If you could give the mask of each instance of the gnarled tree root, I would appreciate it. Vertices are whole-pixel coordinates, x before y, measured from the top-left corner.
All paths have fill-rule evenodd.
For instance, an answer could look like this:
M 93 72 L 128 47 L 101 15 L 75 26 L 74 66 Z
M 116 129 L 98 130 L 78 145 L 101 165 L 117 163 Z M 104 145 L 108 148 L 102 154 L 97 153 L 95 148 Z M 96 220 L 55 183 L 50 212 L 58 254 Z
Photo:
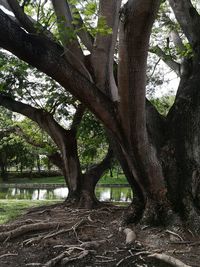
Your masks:
M 18 237 L 25 234 L 26 233 L 30 232 L 43 230 L 55 228 L 66 225 L 64 224 L 66 223 L 51 222 L 53 223 L 37 223 L 25 225 L 23 225 L 15 229 L 1 233 L 0 234 L 0 241 L 7 241 L 14 238 Z
M 164 254 L 155 253 L 153 254 L 148 255 L 148 257 L 155 258 L 171 265 L 171 266 L 178 267 L 192 267 L 190 266 L 185 264 L 181 261 L 171 256 Z

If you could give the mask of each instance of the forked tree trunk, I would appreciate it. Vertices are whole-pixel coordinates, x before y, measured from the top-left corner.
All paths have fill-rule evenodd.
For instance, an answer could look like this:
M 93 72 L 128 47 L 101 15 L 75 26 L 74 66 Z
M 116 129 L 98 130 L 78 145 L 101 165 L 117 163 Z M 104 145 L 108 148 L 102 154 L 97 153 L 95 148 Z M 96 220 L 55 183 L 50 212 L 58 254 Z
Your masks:
M 87 170 L 86 174 L 82 174 L 81 169 L 77 146 L 77 129 L 81 121 L 82 117 L 84 113 L 85 107 L 81 104 L 77 109 L 70 130 L 66 130 L 56 122 L 51 114 L 43 110 L 35 108 L 27 104 L 24 104 L 14 100 L 6 96 L 1 96 L 2 105 L 10 109 L 10 110 L 18 112 L 28 117 L 37 123 L 38 123 L 39 127 L 45 131 L 52 139 L 57 146 L 60 153 L 54 153 L 48 156 L 52 163 L 56 165 L 62 172 L 69 190 L 69 193 L 66 202 L 70 203 L 76 206 L 91 208 L 95 207 L 98 203 L 94 193 L 96 184 L 103 174 L 110 166 L 113 155 L 110 149 L 107 154 L 103 161 L 96 165 L 91 169 Z M 28 140 L 29 138 L 24 137 L 27 141 L 34 144 L 33 140 Z M 24 132 L 22 135 L 24 136 Z
M 69 192 L 67 197 L 66 202 L 76 207 L 86 208 L 89 209 L 96 208 L 101 203 L 97 199 L 95 193 L 95 189 L 96 185 L 106 170 L 108 170 L 111 165 L 111 162 L 113 157 L 113 153 L 111 149 L 109 149 L 104 159 L 99 163 L 90 168 L 83 174 L 81 171 L 79 159 L 78 155 L 76 138 L 73 132 L 71 132 L 70 137 L 68 135 L 68 139 L 67 143 L 70 142 L 67 146 L 67 152 L 65 157 L 62 157 L 58 152 L 48 155 L 49 160 L 59 168 L 62 172 L 65 178 L 66 184 L 67 182 Z M 64 158 L 66 159 L 64 163 Z
M 100 163 L 96 164 L 88 170 L 87 170 L 85 174 L 83 174 L 82 185 L 80 195 L 79 203 L 79 207 L 89 208 L 89 209 L 97 207 L 100 203 L 97 199 L 95 193 L 95 189 L 98 182 L 103 175 L 105 171 L 106 171 L 110 168 L 112 159 L 113 157 L 113 151 L 109 148 L 107 153 L 105 157 Z

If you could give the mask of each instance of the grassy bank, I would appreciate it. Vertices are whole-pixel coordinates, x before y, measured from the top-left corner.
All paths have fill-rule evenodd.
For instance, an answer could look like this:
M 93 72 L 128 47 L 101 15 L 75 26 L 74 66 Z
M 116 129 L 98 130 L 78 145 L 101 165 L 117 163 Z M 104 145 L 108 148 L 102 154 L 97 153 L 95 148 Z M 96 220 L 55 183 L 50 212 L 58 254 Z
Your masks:
M 40 184 L 64 184 L 65 182 L 63 177 L 61 176 L 57 176 L 55 177 L 50 177 L 32 178 L 22 178 L 10 179 L 9 178 L 8 183 L 30 183 L 35 184 L 33 183 Z M 118 178 L 114 177 L 105 176 L 100 180 L 98 184 L 127 184 L 127 181 L 124 175 L 120 175 Z
M 43 205 L 52 204 L 57 202 L 59 201 L 51 200 L 41 200 L 43 201 L 35 200 L 37 201 L 29 200 L 11 200 L 5 199 L 7 200 L 1 200 L 0 198 L 0 224 L 6 223 L 14 219 L 18 216 L 23 214 L 23 211 L 24 213 L 26 209 Z

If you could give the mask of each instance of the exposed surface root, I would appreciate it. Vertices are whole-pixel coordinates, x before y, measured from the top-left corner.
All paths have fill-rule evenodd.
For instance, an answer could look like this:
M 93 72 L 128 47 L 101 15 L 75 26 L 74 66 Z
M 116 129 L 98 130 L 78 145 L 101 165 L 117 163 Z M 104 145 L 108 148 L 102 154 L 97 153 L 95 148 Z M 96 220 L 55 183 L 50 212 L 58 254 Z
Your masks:
M 12 230 L 1 233 L 0 234 L 0 241 L 7 241 L 10 239 L 12 239 L 25 234 L 29 232 L 38 231 L 55 228 L 58 227 L 62 226 L 65 224 L 56 222 L 50 223 L 50 222 L 48 223 L 38 223 L 26 225 L 23 225 Z
M 152 257 L 158 259 L 167 263 L 171 265 L 171 266 L 178 267 L 192 267 L 190 266 L 185 264 L 181 261 L 171 256 L 165 254 L 161 254 L 155 253 L 150 255 L 147 257 Z
M 200 252 L 199 239 L 187 231 L 181 233 L 167 229 L 146 227 L 131 224 L 122 228 L 120 221 L 124 208 L 119 207 L 105 206 L 97 210 L 73 209 L 61 204 L 50 207 L 37 208 L 19 218 L 13 223 L 0 227 L 0 237 L 2 242 L 0 242 L 0 267 L 23 267 L 30 266 L 53 267 L 72 266 L 76 267 L 95 266 L 112 267 L 116 266 L 123 267 L 135 266 L 146 267 L 161 267 L 173 266 L 169 259 L 175 259 L 176 264 L 180 261 L 186 266 L 199 267 L 198 256 Z M 162 259 L 158 260 L 158 255 L 162 255 Z M 121 232 L 119 231 L 121 226 Z M 176 267 L 181 265 L 175 265 Z

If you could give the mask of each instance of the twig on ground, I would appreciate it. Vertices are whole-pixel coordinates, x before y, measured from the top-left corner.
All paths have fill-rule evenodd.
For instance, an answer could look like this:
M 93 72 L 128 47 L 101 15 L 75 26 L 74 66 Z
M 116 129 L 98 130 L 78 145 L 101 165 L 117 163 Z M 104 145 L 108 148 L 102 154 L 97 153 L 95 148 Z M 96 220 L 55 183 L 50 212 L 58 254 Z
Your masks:
M 197 242 L 193 242 L 189 245 L 191 246 L 195 246 L 200 245 L 200 241 L 195 241 Z
M 76 230 L 79 226 L 86 222 L 88 222 L 88 220 L 86 219 L 82 219 L 82 220 L 78 222 L 73 226 L 71 228 L 65 229 L 60 230 L 54 233 L 49 234 L 44 237 L 43 239 L 51 238 L 61 234 L 69 232 L 73 230 L 74 232 L 74 228 Z
M 79 246 L 82 247 L 86 249 L 92 249 L 97 248 L 102 244 L 107 242 L 107 240 L 95 240 L 97 241 L 92 241 L 84 242 Z
M 118 263 L 117 261 L 116 267 L 120 266 L 123 262 L 132 257 L 134 256 L 130 255 L 126 257 L 121 259 Z
M 104 256 L 100 255 L 97 255 L 94 257 L 99 258 L 111 260 L 113 260 L 113 257 Z
M 190 247 L 186 250 L 175 250 L 177 249 L 172 250 L 168 250 L 165 252 L 172 254 L 179 254 L 190 253 L 191 251 L 191 247 Z
M 116 259 L 107 259 L 109 260 L 104 260 L 100 261 L 96 260 L 95 263 L 99 264 L 102 263 L 100 264 L 104 263 L 107 263 L 116 261 Z
M 192 231 L 191 229 L 187 229 L 187 231 L 193 236 L 191 237 L 195 237 L 195 235 Z
M 140 252 L 136 252 L 134 255 L 134 256 L 145 255 L 149 255 L 151 253 L 148 251 L 138 251 Z
M 94 241 L 84 242 L 79 245 L 57 245 L 52 248 L 75 248 L 83 250 L 88 249 L 95 249 L 97 248 L 102 244 L 107 242 L 107 240 L 101 240 L 97 241 Z
M 0 254 L 0 259 L 5 257 L 12 256 L 17 256 L 19 254 L 13 253 L 9 253 L 1 255 Z
M 173 244 L 182 245 L 185 244 L 191 244 L 195 242 L 193 241 L 187 240 L 189 241 L 172 241 L 168 243 Z M 200 241 L 199 240 L 199 242 L 200 242 Z
M 38 266 L 42 266 L 42 264 L 40 263 L 27 263 L 26 266 L 31 266 L 35 267 Z
M 81 252 L 78 256 L 70 258 L 68 257 L 63 258 L 61 262 L 61 263 L 64 267 L 68 262 L 77 261 L 75 260 L 80 260 L 87 256 L 91 251 L 87 250 L 85 250 Z
M 24 246 L 26 246 L 35 242 L 39 242 L 41 239 L 42 241 L 43 235 L 38 235 L 40 236 L 30 238 L 25 240 L 22 242 L 22 246 L 26 245 Z
M 91 217 L 91 216 L 90 214 L 87 218 L 90 222 L 94 222 L 94 221 Z
M 61 262 L 61 259 L 65 257 L 67 253 L 65 250 L 64 252 L 60 254 L 54 258 L 50 260 L 43 265 L 43 267 L 52 267 L 56 265 L 60 260 Z
M 168 230 L 165 231 L 165 232 L 179 238 L 182 242 L 183 241 L 185 240 L 178 234 L 172 231 Z
M 161 254 L 156 253 L 148 255 L 148 257 L 153 258 L 154 258 L 158 259 L 175 267 L 192 267 L 190 266 L 185 264 L 181 261 L 171 256 L 165 254 Z

